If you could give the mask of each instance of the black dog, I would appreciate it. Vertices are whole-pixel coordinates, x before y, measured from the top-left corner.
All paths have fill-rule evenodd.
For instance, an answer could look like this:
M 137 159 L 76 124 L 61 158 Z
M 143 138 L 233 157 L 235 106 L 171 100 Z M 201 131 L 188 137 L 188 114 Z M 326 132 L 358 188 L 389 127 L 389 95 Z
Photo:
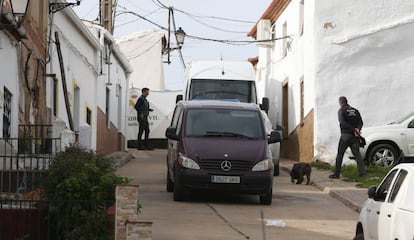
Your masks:
M 307 178 L 307 183 L 305 184 L 309 185 L 311 173 L 311 167 L 309 163 L 297 163 L 293 165 L 290 175 L 291 175 L 291 182 L 294 183 L 294 179 L 298 179 L 297 180 L 296 184 L 300 184 L 303 182 L 305 174 Z

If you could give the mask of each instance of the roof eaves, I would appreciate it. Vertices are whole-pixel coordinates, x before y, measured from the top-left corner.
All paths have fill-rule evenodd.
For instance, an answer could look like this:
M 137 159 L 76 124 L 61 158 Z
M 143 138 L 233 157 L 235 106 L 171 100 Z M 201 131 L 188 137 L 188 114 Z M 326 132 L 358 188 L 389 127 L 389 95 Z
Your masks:
M 262 19 L 270 19 L 272 24 L 276 21 L 286 8 L 292 0 L 273 0 L 272 2 L 265 11 L 253 27 L 246 35 L 251 37 L 256 38 L 257 30 L 257 26 L 258 22 Z

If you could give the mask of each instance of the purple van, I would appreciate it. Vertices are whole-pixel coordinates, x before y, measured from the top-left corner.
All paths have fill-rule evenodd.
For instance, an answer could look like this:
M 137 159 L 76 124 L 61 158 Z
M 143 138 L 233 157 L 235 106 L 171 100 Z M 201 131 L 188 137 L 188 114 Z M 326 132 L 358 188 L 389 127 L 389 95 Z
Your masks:
M 184 193 L 202 190 L 240 193 L 245 194 L 259 195 L 261 204 L 271 205 L 272 199 L 273 173 L 274 166 L 268 144 L 281 141 L 280 133 L 276 131 L 266 134 L 263 117 L 259 108 L 256 104 L 218 101 L 180 101 L 176 106 L 170 127 L 165 131 L 168 139 L 167 174 L 167 191 L 172 192 L 176 202 L 184 199 Z

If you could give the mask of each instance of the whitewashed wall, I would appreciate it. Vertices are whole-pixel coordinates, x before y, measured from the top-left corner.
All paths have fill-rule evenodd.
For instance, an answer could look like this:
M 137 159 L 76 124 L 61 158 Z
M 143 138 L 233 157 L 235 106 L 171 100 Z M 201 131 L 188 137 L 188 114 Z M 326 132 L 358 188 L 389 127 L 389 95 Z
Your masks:
M 96 92 L 97 90 L 97 105 L 101 110 L 105 111 L 106 107 L 106 89 L 108 88 L 110 92 L 109 120 L 118 130 L 123 136 L 127 136 L 127 121 L 128 95 L 129 78 L 133 70 L 126 57 L 113 37 L 107 30 L 98 25 L 87 22 L 84 22 L 91 31 L 94 36 L 98 39 L 102 47 L 105 48 L 105 44 L 111 43 L 110 65 L 104 58 L 104 53 L 100 52 L 99 54 L 101 66 L 101 73 L 98 78 Z
M 16 50 L 15 42 L 10 39 L 7 35 L 0 31 L 0 138 L 3 137 L 3 106 L 4 86 L 12 93 L 12 108 L 11 115 L 12 119 L 11 124 L 11 137 L 18 138 L 18 127 L 19 101 L 20 93 L 19 88 L 18 63 L 17 48 Z
M 287 35 L 292 37 L 285 40 L 289 42 L 286 56 L 283 55 L 283 40 L 275 40 L 271 48 L 259 47 L 259 60 L 257 68 L 257 81 L 259 96 L 265 96 L 270 98 L 270 107 L 269 116 L 273 123 L 277 122 L 282 123 L 282 84 L 288 78 L 289 98 L 289 125 L 287 130 L 290 134 L 300 124 L 300 80 L 304 74 L 304 44 L 309 42 L 304 40 L 308 36 L 300 34 L 301 25 L 299 16 L 300 4 L 300 0 L 293 0 L 281 15 L 270 30 L 275 32 L 271 34 L 273 38 L 279 38 L 283 37 L 283 25 L 287 23 Z M 313 108 L 313 78 L 308 79 L 305 75 L 304 85 L 305 83 L 305 117 Z
M 359 109 L 365 122 L 364 126 L 369 126 L 388 123 L 414 110 L 411 97 L 414 86 L 414 44 L 414 5 L 412 1 L 400 0 L 368 0 L 364 1 L 352 0 L 347 1 L 339 0 L 314 0 L 304 2 L 314 7 L 313 31 L 314 35 L 314 66 L 313 77 L 315 81 L 315 153 L 317 158 L 329 162 L 334 162 L 339 134 L 339 128 L 337 119 L 338 97 L 344 95 L 348 97 L 349 103 Z
M 72 116 L 74 116 L 74 88 L 77 86 L 80 90 L 80 97 L 78 115 L 79 113 L 79 126 L 86 126 L 86 106 L 92 110 L 91 128 L 91 132 L 90 136 L 83 136 L 91 139 L 80 139 L 81 142 L 88 142 L 92 150 L 96 150 L 97 113 L 96 107 L 97 103 L 97 78 L 100 73 L 98 62 L 99 43 L 91 34 L 83 24 L 77 19 L 70 8 L 55 14 L 53 23 L 52 34 L 53 40 L 55 31 L 59 32 L 61 46 L 66 76 L 66 80 L 71 108 Z M 55 73 L 58 78 L 58 111 L 57 118 L 66 122 L 69 129 L 69 124 L 66 109 L 63 92 L 61 75 L 57 53 L 56 45 L 52 43 L 51 48 L 52 57 L 51 61 L 48 65 L 48 73 Z M 48 106 L 52 107 L 52 94 L 48 95 Z M 50 94 L 52 91 L 52 81 L 48 81 Z
M 165 89 L 164 74 L 162 56 L 162 38 L 165 34 L 151 30 L 132 34 L 118 39 L 118 43 L 122 52 L 124 53 L 134 70 L 130 77 L 130 87 L 139 88 L 147 87 L 151 90 L 158 91 L 164 91 Z

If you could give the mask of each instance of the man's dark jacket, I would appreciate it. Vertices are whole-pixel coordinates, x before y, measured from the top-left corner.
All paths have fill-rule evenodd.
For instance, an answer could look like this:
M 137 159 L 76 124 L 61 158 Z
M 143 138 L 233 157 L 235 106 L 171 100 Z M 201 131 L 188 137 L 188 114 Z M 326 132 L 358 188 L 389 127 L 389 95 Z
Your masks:
M 135 105 L 135 108 L 138 113 L 138 120 L 139 118 L 139 117 L 142 113 L 146 118 L 149 114 L 150 110 L 149 103 L 145 97 L 141 95 L 138 99 Z
M 362 119 L 358 110 L 354 108 L 347 104 L 344 104 L 338 111 L 338 118 L 340 125 L 341 133 L 344 134 L 354 134 L 354 129 L 356 128 L 361 129 L 363 125 L 363 123 Z

